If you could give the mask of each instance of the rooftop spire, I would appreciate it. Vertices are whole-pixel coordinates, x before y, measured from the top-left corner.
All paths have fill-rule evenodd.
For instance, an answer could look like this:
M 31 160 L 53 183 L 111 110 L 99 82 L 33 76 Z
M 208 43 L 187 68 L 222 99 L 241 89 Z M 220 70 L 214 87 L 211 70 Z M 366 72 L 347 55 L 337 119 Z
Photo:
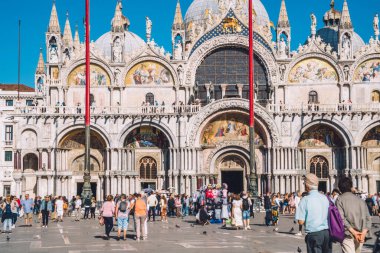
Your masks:
M 334 9 L 335 5 L 335 1 L 333 0 L 331 0 L 330 5 L 331 9 Z
M 38 64 L 37 65 L 36 74 L 45 74 L 45 66 L 42 50 L 42 48 L 40 48 L 40 52 Z
M 48 32 L 56 33 L 60 33 L 60 29 L 58 17 L 56 7 L 55 0 L 53 2 L 53 4 L 50 19 L 49 23 Z
M 289 27 L 290 25 L 288 16 L 286 7 L 285 0 L 282 0 L 280 11 L 278 22 L 278 27 Z
M 353 28 L 350 15 L 347 2 L 348 1 L 344 0 L 343 8 L 342 10 L 342 14 L 340 22 L 340 28 L 349 29 Z
M 64 31 L 63 37 L 63 41 L 64 45 L 68 46 L 72 46 L 73 42 L 73 40 L 71 28 L 69 20 L 69 14 L 67 11 L 66 17 L 66 21 Z
M 76 24 L 75 28 L 74 43 L 74 47 L 77 48 L 78 48 L 80 44 L 80 40 L 78 30 L 78 25 Z
M 179 0 L 177 2 L 175 14 L 173 25 L 173 29 L 183 29 L 184 27 L 184 23 L 181 9 L 180 2 Z
M 125 17 L 123 16 L 122 11 L 122 1 L 120 0 L 118 0 L 115 10 L 114 19 L 113 17 L 112 24 L 112 32 L 123 32 L 127 30 L 129 26 L 129 20 Z

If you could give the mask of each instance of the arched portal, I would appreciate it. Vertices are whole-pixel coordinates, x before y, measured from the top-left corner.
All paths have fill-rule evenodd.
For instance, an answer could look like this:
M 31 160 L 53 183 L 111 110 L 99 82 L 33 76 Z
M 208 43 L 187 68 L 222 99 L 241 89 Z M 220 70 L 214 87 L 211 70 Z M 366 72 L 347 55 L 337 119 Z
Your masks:
M 213 100 L 217 100 L 225 98 L 240 97 L 248 99 L 249 95 L 248 70 L 248 49 L 240 47 L 225 47 L 216 49 L 206 56 L 196 72 L 196 77 L 195 81 L 196 85 L 196 98 L 200 100 L 202 104 L 206 104 Z M 270 99 L 270 91 L 267 72 L 260 58 L 255 55 L 254 60 L 254 74 L 256 90 L 256 101 L 260 102 L 264 104 Z
M 30 154 L 26 154 L 23 158 L 23 176 L 24 174 L 23 183 L 23 189 L 22 193 L 24 194 L 28 194 L 31 196 L 36 196 L 37 194 L 37 180 L 35 172 L 38 170 L 38 156 L 33 153 L 28 153 Z
M 71 195 L 81 194 L 84 182 L 83 175 L 85 168 L 85 134 L 84 129 L 76 129 L 69 132 L 59 141 L 56 153 L 56 164 L 57 172 L 60 173 L 64 172 L 69 173 L 72 177 L 67 179 L 63 184 L 61 181 L 56 182 L 56 191 L 57 195 L 73 196 Z M 103 137 L 97 132 L 91 129 L 90 134 L 90 164 L 91 186 L 92 192 L 97 199 L 101 200 L 107 193 L 104 186 L 104 171 L 107 170 L 107 144 Z
M 169 150 L 170 144 L 168 137 L 162 130 L 156 127 L 147 125 L 143 125 L 135 128 L 129 132 L 124 141 L 124 147 L 126 148 L 127 156 L 131 161 L 131 169 L 138 173 L 139 177 L 135 179 L 136 191 L 147 188 L 156 189 L 169 189 L 169 179 L 171 180 L 174 178 L 168 173 L 169 168 L 174 166 L 173 160 L 175 155 L 173 151 Z
M 221 182 L 228 184 L 228 191 L 238 194 L 245 190 L 247 186 L 245 181 L 246 177 L 245 177 L 247 166 L 246 162 L 239 156 L 235 154 L 228 154 L 220 160 L 218 165 L 218 169 L 221 175 Z

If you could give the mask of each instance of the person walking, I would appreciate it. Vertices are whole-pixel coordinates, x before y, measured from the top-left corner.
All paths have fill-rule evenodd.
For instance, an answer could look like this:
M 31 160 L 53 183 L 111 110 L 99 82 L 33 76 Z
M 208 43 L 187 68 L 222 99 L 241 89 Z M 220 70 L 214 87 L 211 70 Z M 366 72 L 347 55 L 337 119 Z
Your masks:
M 12 232 L 12 228 L 13 228 L 12 224 L 13 218 L 12 207 L 13 203 L 10 195 L 8 195 L 3 203 L 1 207 L 2 211 L 2 215 L 1 219 L 3 224 L 3 228 L 2 232 L 5 233 L 7 232 L 10 233 Z
M 146 240 L 145 233 L 146 235 L 145 227 L 144 223 L 145 223 L 147 211 L 147 206 L 145 202 L 141 197 L 141 194 L 137 194 L 137 198 L 135 202 L 135 209 L 136 229 L 136 240 L 140 242 L 141 236 L 143 240 Z
M 161 220 L 162 222 L 166 222 L 166 223 L 168 222 L 167 217 L 167 200 L 165 195 L 163 194 L 161 197 L 160 201 L 161 211 L 160 210 L 161 214 Z
M 29 198 L 29 194 L 26 194 L 25 197 L 25 199 L 21 201 L 21 207 L 24 213 L 24 216 L 25 226 L 32 226 L 33 216 L 33 211 L 34 203 L 33 199 Z
M 240 197 L 240 195 L 236 194 L 232 203 L 232 216 L 234 220 L 234 224 L 237 229 L 241 228 L 243 227 L 242 210 L 242 201 Z
M 264 202 L 265 216 L 265 222 L 266 226 L 270 226 L 272 218 L 272 213 L 271 206 L 272 208 L 271 201 L 271 193 L 269 192 L 268 191 L 264 197 Z
M 113 201 L 113 197 L 112 195 L 108 195 L 105 202 L 103 204 L 101 210 L 101 216 L 102 216 L 104 220 L 105 230 L 104 238 L 105 240 L 109 240 L 110 236 L 110 233 L 113 227 L 113 219 L 115 211 L 115 206 Z
M 130 202 L 128 201 L 125 194 L 122 194 L 119 201 L 116 206 L 115 217 L 117 221 L 118 227 L 118 235 L 117 239 L 119 242 L 120 238 L 122 229 L 123 230 L 124 240 L 124 242 L 127 238 L 127 232 L 129 221 Z
M 296 211 L 296 219 L 300 225 L 305 224 L 305 231 L 307 235 L 305 239 L 306 244 L 308 253 L 332 253 L 332 243 L 330 240 L 329 232 L 328 219 L 329 202 L 326 196 L 318 192 L 319 179 L 316 175 L 312 174 L 307 174 L 305 178 L 305 187 L 308 195 L 302 198 Z
M 13 199 L 11 196 L 11 200 L 12 204 L 11 207 L 13 219 L 12 217 L 12 228 L 16 228 L 15 227 L 19 213 L 20 204 L 17 197 L 15 196 L 13 196 Z
M 371 226 L 371 217 L 368 210 L 365 202 L 352 193 L 353 182 L 350 178 L 346 177 L 339 180 L 338 186 L 342 194 L 338 197 L 336 201 L 336 205 L 343 220 L 345 228 L 345 238 L 341 244 L 343 253 L 360 253 L 367 234 Z
M 79 195 L 78 196 L 77 194 L 76 199 L 74 203 L 75 209 L 75 221 L 80 221 L 81 214 L 82 202 L 82 201 Z
M 52 203 L 50 200 L 49 196 L 45 196 L 44 200 L 42 200 L 40 208 L 40 211 L 42 215 L 42 228 L 47 228 L 48 224 L 49 216 L 53 209 L 52 207 Z
M 155 215 L 156 207 L 158 204 L 158 202 L 156 196 L 154 192 L 153 192 L 148 196 L 147 201 L 147 203 L 149 207 L 148 217 L 148 221 L 151 221 L 151 217 L 153 216 L 153 223 L 155 220 Z
M 59 196 L 55 202 L 56 219 L 56 222 L 63 222 L 64 206 L 64 202 L 62 196 Z
M 244 230 L 251 230 L 250 223 L 250 207 L 252 206 L 252 202 L 251 201 L 249 197 L 248 199 L 248 194 L 244 192 L 242 194 L 242 208 L 243 226 Z
M 295 211 L 299 208 L 299 204 L 302 198 L 302 194 L 299 190 L 296 194 L 295 199 L 294 197 L 295 207 Z M 295 234 L 297 235 L 295 236 L 302 236 L 302 231 L 303 225 L 298 224 L 299 232 Z M 297 223 L 297 220 L 295 220 L 294 223 Z
M 95 197 L 92 197 L 91 202 L 90 212 L 91 214 L 91 219 L 95 219 L 96 204 L 96 200 Z
M 84 201 L 85 212 L 84 213 L 84 218 L 82 219 L 89 219 L 89 216 L 91 204 L 91 200 L 90 196 L 87 196 Z

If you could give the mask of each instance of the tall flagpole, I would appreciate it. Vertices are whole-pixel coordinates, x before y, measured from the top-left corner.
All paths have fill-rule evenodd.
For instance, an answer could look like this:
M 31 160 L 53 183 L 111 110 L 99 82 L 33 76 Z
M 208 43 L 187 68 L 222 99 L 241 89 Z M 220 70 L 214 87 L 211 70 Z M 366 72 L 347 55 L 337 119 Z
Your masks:
M 254 60 L 253 37 L 253 7 L 252 0 L 249 0 L 249 59 L 249 115 L 250 113 L 249 122 L 249 130 L 250 162 L 250 192 L 253 198 L 257 197 L 258 190 L 257 181 L 256 169 L 255 156 L 255 145 L 254 140 L 255 136 L 254 125 Z
M 91 181 L 90 170 L 90 84 L 91 86 L 90 79 L 90 22 L 89 18 L 90 14 L 90 0 L 85 0 L 86 18 L 85 16 L 86 42 L 85 40 L 86 46 L 86 71 L 85 104 L 85 156 L 84 177 L 83 175 L 84 183 L 82 193 L 82 198 L 91 197 L 92 193 L 90 181 Z
M 20 81 L 21 63 L 21 21 L 19 18 L 18 27 L 18 92 L 17 99 L 19 103 L 20 101 Z

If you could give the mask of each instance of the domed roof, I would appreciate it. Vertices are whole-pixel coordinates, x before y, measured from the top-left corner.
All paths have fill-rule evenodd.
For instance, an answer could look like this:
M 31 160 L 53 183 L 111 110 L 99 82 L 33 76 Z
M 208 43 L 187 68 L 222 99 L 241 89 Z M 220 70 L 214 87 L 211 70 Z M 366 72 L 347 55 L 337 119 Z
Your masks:
M 334 51 L 338 51 L 338 44 L 339 42 L 338 31 L 332 28 L 328 27 L 324 27 L 324 28 L 319 29 L 316 34 L 316 36 L 320 36 L 321 38 L 326 44 L 330 44 Z M 358 34 L 354 32 L 352 40 L 353 52 L 354 53 L 358 50 L 363 46 L 365 45 L 365 44 L 363 40 Z
M 192 21 L 195 22 L 205 19 L 205 13 L 207 9 L 212 11 L 213 15 L 219 12 L 219 6 L 217 0 L 194 0 L 189 7 L 186 13 L 185 18 L 185 23 L 188 23 Z
M 188 9 L 185 16 L 185 23 L 189 24 L 188 23 L 192 21 L 196 23 L 205 19 L 205 14 L 207 9 L 212 11 L 213 15 L 219 13 L 219 5 L 218 0 L 194 0 Z M 256 24 L 261 26 L 269 24 L 269 16 L 264 6 L 260 0 L 252 0 L 254 9 L 256 16 L 255 20 Z M 248 4 L 245 4 L 242 10 L 242 15 L 248 16 Z M 227 0 L 227 8 L 230 3 L 236 2 L 232 0 Z
M 124 34 L 125 35 L 124 52 L 125 55 L 133 53 L 142 49 L 146 44 L 143 39 L 142 39 L 137 35 L 129 31 L 125 31 Z M 111 59 L 112 53 L 112 47 L 111 49 L 112 41 L 112 36 L 111 32 L 108 32 L 104 34 L 95 42 L 95 46 L 107 59 Z

